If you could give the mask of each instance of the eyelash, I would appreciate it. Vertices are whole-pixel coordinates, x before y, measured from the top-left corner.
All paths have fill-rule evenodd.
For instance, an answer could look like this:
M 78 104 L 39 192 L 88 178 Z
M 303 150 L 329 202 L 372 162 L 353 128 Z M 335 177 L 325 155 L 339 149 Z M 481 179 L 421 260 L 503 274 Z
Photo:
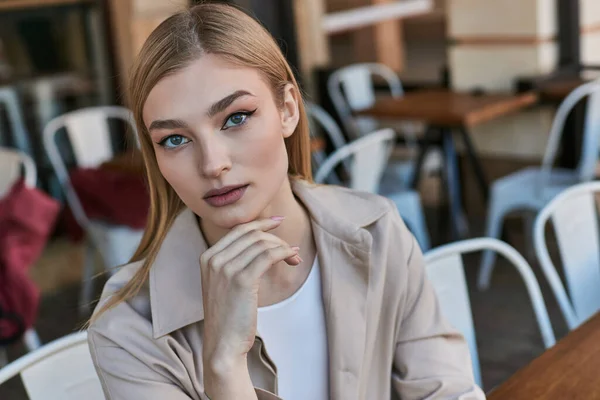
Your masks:
M 185 140 L 186 140 L 190 141 L 182 135 L 174 134 L 167 136 L 160 140 L 157 144 L 167 150 L 173 150 L 178 148 L 182 146 L 187 143 L 173 147 L 166 146 L 166 142 L 170 139 L 174 137 L 181 137 Z
M 229 115 L 225 118 L 221 130 L 226 130 L 231 128 L 235 128 L 244 125 L 247 121 L 248 117 L 252 116 L 257 110 L 258 109 L 255 109 L 251 111 L 240 111 L 233 113 Z M 236 116 L 237 115 L 243 115 L 247 118 L 240 124 L 232 127 L 225 127 L 225 126 L 230 119 L 234 116 Z

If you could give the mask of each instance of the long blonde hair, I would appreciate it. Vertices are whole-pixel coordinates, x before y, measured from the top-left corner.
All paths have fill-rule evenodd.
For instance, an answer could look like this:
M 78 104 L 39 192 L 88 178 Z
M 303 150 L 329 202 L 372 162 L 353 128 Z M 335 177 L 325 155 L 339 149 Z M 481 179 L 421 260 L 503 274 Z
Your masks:
M 129 89 L 129 98 L 137 127 L 147 178 L 150 200 L 150 209 L 146 227 L 142 240 L 131 261 L 142 261 L 142 265 L 128 283 L 111 297 L 95 314 L 92 321 L 109 309 L 135 296 L 147 281 L 150 269 L 166 235 L 175 218 L 184 207 L 183 203 L 159 171 L 152 143 L 142 118 L 143 108 L 151 89 L 163 78 L 175 73 L 205 54 L 216 54 L 236 65 L 253 68 L 261 72 L 271 88 L 277 104 L 283 106 L 283 90 L 287 84 L 292 83 L 300 94 L 300 88 L 289 65 L 272 36 L 254 19 L 235 7 L 221 4 L 207 3 L 198 5 L 172 15 L 157 27 L 146 40 L 133 67 Z M 300 118 L 296 130 L 285 142 L 289 160 L 288 175 L 292 178 L 298 178 L 311 181 L 310 149 L 308 121 L 303 103 L 299 101 Z

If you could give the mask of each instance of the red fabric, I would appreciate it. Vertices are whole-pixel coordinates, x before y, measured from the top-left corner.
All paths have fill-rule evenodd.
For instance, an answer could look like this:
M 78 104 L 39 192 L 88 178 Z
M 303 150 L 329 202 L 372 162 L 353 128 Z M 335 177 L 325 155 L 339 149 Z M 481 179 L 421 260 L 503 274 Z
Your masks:
M 18 181 L 4 198 L 0 199 L 0 313 L 5 314 L 0 319 L 0 337 L 10 336 L 17 327 L 6 315 L 16 315 L 23 320 L 26 327 L 32 326 L 36 318 L 39 296 L 38 290 L 33 282 L 28 277 L 27 270 L 39 257 L 53 228 L 60 206 L 58 202 L 39 190 L 26 187 L 23 181 Z
M 73 187 L 89 219 L 105 221 L 114 224 L 123 225 L 140 230 L 145 227 L 149 205 L 149 198 L 144 179 L 142 175 L 101 168 L 95 169 L 78 168 L 71 172 L 70 177 Z M 76 221 L 70 211 L 66 215 L 66 227 L 68 235 L 74 240 L 80 240 L 83 236 L 83 231 Z

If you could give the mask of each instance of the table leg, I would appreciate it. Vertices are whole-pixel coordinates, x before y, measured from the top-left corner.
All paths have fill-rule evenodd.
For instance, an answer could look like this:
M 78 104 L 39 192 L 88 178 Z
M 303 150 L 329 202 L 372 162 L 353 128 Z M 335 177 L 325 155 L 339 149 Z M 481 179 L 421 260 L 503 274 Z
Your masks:
M 442 135 L 444 158 L 444 175 L 449 201 L 450 213 L 453 236 L 459 238 L 464 238 L 468 236 L 468 225 L 461 201 L 461 190 L 460 177 L 458 173 L 458 161 L 452 132 L 448 130 L 443 130 Z
M 564 125 L 561 137 L 559 154 L 557 163 L 559 167 L 570 169 L 575 169 L 580 159 L 585 119 L 587 101 L 585 98 L 575 106 L 568 115 Z
M 434 129 L 430 127 L 428 127 L 425 132 L 421 145 L 419 146 L 419 150 L 416 162 L 412 181 L 409 188 L 417 191 L 420 178 L 421 171 L 427 152 L 432 144 L 434 137 L 436 133 Z
M 460 129 L 460 133 L 466 149 L 467 155 L 475 173 L 476 177 L 478 183 L 483 197 L 486 203 L 487 203 L 489 196 L 489 188 L 488 181 L 486 177 L 480 160 L 477 154 L 476 150 L 466 129 L 464 127 Z

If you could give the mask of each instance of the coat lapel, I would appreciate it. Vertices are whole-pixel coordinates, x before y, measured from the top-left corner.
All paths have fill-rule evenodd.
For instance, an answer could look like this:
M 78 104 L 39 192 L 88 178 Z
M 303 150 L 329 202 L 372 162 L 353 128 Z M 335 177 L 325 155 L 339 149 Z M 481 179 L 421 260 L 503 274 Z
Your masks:
M 363 250 L 348 244 L 326 232 L 318 224 L 313 224 L 313 232 L 317 248 L 322 277 L 322 288 L 328 338 L 329 360 L 330 395 L 332 400 L 351 400 L 359 398 L 360 388 L 358 387 L 363 361 L 366 337 L 366 321 L 367 299 L 369 276 L 369 254 Z
M 360 386 L 360 382 L 367 336 L 367 319 L 370 266 L 370 256 L 373 238 L 366 228 L 391 209 L 385 203 L 373 201 L 373 195 L 351 191 L 338 187 L 313 185 L 303 182 L 294 182 L 294 192 L 306 207 L 311 215 L 313 235 L 315 240 L 322 278 L 322 291 L 328 339 L 330 389 L 331 400 L 359 400 L 363 390 Z

